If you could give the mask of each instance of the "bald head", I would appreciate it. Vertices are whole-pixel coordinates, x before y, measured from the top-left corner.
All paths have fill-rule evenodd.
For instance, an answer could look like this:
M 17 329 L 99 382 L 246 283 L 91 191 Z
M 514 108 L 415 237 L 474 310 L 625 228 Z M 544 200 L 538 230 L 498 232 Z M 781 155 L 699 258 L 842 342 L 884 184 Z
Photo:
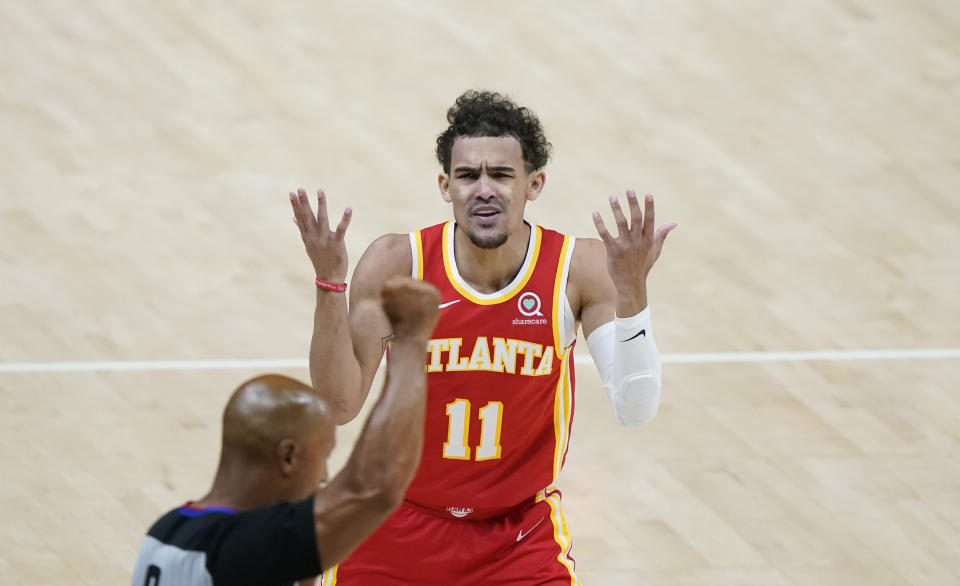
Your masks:
M 223 452 L 246 460 L 268 462 L 274 457 L 277 445 L 285 439 L 299 442 L 321 430 L 332 445 L 334 424 L 329 408 L 311 387 L 291 378 L 279 375 L 262 375 L 245 382 L 234 391 L 223 412 Z

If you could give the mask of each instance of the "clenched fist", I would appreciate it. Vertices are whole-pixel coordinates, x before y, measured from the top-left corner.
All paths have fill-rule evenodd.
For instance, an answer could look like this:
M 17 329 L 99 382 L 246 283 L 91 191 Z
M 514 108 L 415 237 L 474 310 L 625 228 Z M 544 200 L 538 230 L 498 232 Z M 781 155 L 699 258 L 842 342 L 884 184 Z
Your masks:
M 435 327 L 439 313 L 438 305 L 441 299 L 439 291 L 431 284 L 404 276 L 393 276 L 385 282 L 382 294 L 384 310 L 393 328 L 394 338 L 409 337 L 421 338 L 426 342 Z

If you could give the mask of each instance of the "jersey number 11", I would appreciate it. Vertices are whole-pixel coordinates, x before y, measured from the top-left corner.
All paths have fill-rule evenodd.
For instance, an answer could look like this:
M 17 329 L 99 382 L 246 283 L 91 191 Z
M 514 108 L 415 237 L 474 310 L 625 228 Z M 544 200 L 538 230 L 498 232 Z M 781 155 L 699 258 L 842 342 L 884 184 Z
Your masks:
M 471 402 L 466 399 L 457 399 L 446 405 L 446 411 L 449 421 L 447 441 L 443 444 L 443 457 L 448 459 L 471 460 L 471 449 L 468 443 L 471 409 Z M 503 404 L 498 401 L 491 401 L 477 411 L 481 424 L 481 432 L 480 445 L 476 447 L 475 461 L 497 459 L 501 457 L 500 437 L 503 411 Z

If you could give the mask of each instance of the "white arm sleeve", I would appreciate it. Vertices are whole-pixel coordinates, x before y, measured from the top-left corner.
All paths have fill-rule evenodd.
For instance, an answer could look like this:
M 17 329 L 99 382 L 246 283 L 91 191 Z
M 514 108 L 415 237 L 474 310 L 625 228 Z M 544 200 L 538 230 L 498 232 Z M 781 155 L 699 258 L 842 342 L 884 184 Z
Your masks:
M 618 420 L 622 425 L 640 426 L 651 421 L 659 408 L 661 381 L 661 359 L 652 334 L 649 306 L 638 314 L 625 318 L 616 317 L 613 321 L 596 328 L 587 338 L 587 345 L 600 373 L 604 388 L 611 400 Z

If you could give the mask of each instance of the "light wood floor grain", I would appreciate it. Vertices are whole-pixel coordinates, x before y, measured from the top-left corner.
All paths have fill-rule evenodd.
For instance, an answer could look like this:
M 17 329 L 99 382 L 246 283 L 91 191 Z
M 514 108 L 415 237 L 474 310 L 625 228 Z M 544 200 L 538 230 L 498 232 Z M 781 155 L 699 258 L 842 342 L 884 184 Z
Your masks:
M 448 105 L 466 87 L 505 91 L 539 112 L 555 149 L 544 196 L 527 209 L 530 219 L 579 236 L 592 235 L 591 211 L 628 187 L 656 194 L 659 219 L 679 222 L 650 281 L 657 341 L 664 353 L 960 347 L 960 4 L 947 1 L 671 2 L 448 2 L 314 3 L 0 1 L 0 365 L 65 361 L 306 357 L 312 312 L 311 271 L 290 218 L 286 191 L 324 186 L 335 208 L 355 207 L 348 239 L 353 260 L 381 232 L 404 232 L 450 215 L 437 193 L 433 143 Z M 618 428 L 591 366 L 580 367 L 575 432 L 563 482 L 578 571 L 590 586 L 960 584 L 960 359 L 665 365 L 662 413 L 645 429 Z M 233 387 L 256 371 L 0 372 L 0 584 L 126 584 L 143 530 L 162 512 L 207 490 L 217 457 L 220 409 Z M 334 463 L 342 464 L 360 425 L 343 427 Z M 305 368 L 284 372 L 306 379 Z

